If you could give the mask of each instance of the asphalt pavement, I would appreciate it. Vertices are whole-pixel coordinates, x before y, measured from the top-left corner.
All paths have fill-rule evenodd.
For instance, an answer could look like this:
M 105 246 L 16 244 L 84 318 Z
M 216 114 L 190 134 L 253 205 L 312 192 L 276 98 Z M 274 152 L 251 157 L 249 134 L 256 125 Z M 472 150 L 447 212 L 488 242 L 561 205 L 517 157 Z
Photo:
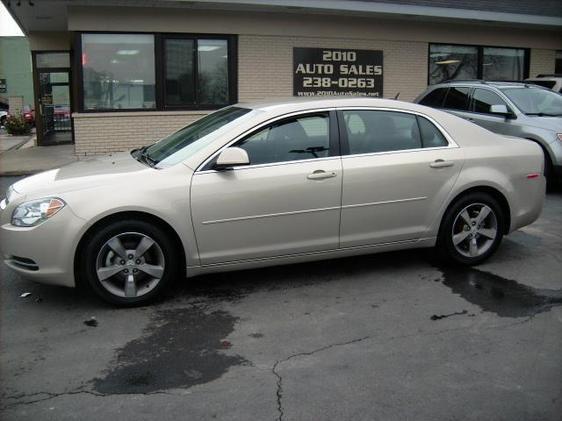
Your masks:
M 562 406 L 562 192 L 549 193 L 544 211 L 539 221 L 506 237 L 496 256 L 477 268 L 450 268 L 437 265 L 427 250 L 415 250 L 199 277 L 189 280 L 179 280 L 156 305 L 133 309 L 117 309 L 72 289 L 40 285 L 22 280 L 2 267 L 0 271 L 0 418 L 4 420 L 98 420 L 102 419 L 167 420 L 526 420 L 560 420 Z M 0 177 L 0 191 L 16 179 Z

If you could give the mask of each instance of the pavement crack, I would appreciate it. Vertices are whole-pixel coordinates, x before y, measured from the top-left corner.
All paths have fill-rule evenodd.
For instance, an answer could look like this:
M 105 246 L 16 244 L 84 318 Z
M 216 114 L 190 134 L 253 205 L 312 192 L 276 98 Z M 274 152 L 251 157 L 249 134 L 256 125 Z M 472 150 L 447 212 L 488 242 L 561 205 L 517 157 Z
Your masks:
M 30 405 L 64 396 L 78 395 L 83 394 L 99 397 L 104 397 L 111 396 L 111 394 L 106 394 L 78 388 L 74 390 L 63 392 L 37 392 L 29 394 L 24 393 L 16 395 L 6 396 L 1 399 L 4 400 L 15 400 L 15 402 L 4 405 L 0 407 L 1 410 L 10 409 L 19 406 Z M 173 395 L 175 394 L 162 391 L 155 391 L 157 392 L 137 393 L 133 395 L 154 395 L 158 394 Z M 22 399 L 31 398 L 44 395 L 43 398 L 22 401 Z
M 363 337 L 344 342 L 340 342 L 328 345 L 310 351 L 297 353 L 291 355 L 281 360 L 277 360 L 273 365 L 271 369 L 272 372 L 277 379 L 276 384 L 276 396 L 278 416 L 277 421 L 283 421 L 284 413 L 282 401 L 283 399 L 283 377 L 278 373 L 278 366 L 292 359 L 315 354 L 336 347 L 349 345 L 361 342 L 370 338 L 372 336 L 365 336 Z

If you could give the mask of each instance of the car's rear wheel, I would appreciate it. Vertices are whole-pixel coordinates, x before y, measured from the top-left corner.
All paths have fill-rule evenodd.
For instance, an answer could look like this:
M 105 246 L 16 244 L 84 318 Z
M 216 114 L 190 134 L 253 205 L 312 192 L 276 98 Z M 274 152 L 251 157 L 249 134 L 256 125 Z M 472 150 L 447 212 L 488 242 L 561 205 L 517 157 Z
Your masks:
M 496 250 L 501 242 L 503 236 L 504 218 L 501 207 L 493 197 L 486 193 L 475 192 L 462 197 L 453 204 L 446 212 L 441 226 L 437 245 L 441 255 L 455 262 L 467 265 L 476 265 L 490 257 Z
M 80 266 L 81 274 L 95 293 L 104 300 L 113 304 L 128 306 L 145 304 L 155 299 L 162 291 L 179 273 L 177 265 L 180 260 L 171 241 L 165 231 L 154 225 L 144 221 L 116 221 L 94 233 L 85 247 Z

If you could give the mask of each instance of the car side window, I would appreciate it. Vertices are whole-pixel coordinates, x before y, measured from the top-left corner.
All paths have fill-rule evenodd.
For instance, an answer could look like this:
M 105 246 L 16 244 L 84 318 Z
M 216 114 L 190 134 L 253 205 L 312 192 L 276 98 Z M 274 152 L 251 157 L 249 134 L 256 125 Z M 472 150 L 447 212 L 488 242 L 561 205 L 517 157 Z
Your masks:
M 443 107 L 451 110 L 468 111 L 469 105 L 469 88 L 465 87 L 450 87 L 447 93 Z
M 358 154 L 415 149 L 422 147 L 420 133 L 415 115 L 405 113 L 389 111 L 351 110 L 342 112 L 344 121 L 346 128 L 350 154 Z
M 245 138 L 236 145 L 247 152 L 252 165 L 320 158 L 329 156 L 329 115 L 324 113 L 291 118 L 281 121 L 261 129 Z
M 492 105 L 508 105 L 496 94 L 488 90 L 476 88 L 473 94 L 473 111 L 480 113 L 490 113 L 490 109 Z
M 441 147 L 448 146 L 448 142 L 444 136 L 441 132 L 435 125 L 425 118 L 420 116 L 417 116 L 422 142 L 424 148 Z
M 442 107 L 445 96 L 447 92 L 447 88 L 437 88 L 432 91 L 425 96 L 419 103 L 423 105 L 435 108 L 439 108 Z

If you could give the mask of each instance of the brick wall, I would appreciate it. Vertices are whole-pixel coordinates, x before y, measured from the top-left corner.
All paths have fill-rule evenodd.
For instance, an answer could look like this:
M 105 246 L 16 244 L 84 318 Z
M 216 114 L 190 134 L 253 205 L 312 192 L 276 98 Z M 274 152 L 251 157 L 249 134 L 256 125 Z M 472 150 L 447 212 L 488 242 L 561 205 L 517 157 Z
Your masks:
M 554 73 L 555 69 L 555 50 L 539 49 L 531 49 L 530 62 L 530 68 L 529 77 L 535 77 L 541 73 Z
M 79 156 L 102 154 L 128 150 L 151 143 L 181 128 L 206 114 L 202 112 L 140 112 L 81 114 L 74 114 L 75 144 L 75 153 Z
M 291 97 L 293 92 L 293 47 L 314 47 L 382 50 L 384 71 L 383 80 L 383 97 L 394 97 L 399 91 L 401 100 L 412 100 L 427 87 L 428 43 L 422 42 L 371 40 L 363 39 L 325 38 L 263 36 L 241 35 L 239 39 L 238 49 L 239 63 L 239 100 L 246 101 L 276 97 Z

